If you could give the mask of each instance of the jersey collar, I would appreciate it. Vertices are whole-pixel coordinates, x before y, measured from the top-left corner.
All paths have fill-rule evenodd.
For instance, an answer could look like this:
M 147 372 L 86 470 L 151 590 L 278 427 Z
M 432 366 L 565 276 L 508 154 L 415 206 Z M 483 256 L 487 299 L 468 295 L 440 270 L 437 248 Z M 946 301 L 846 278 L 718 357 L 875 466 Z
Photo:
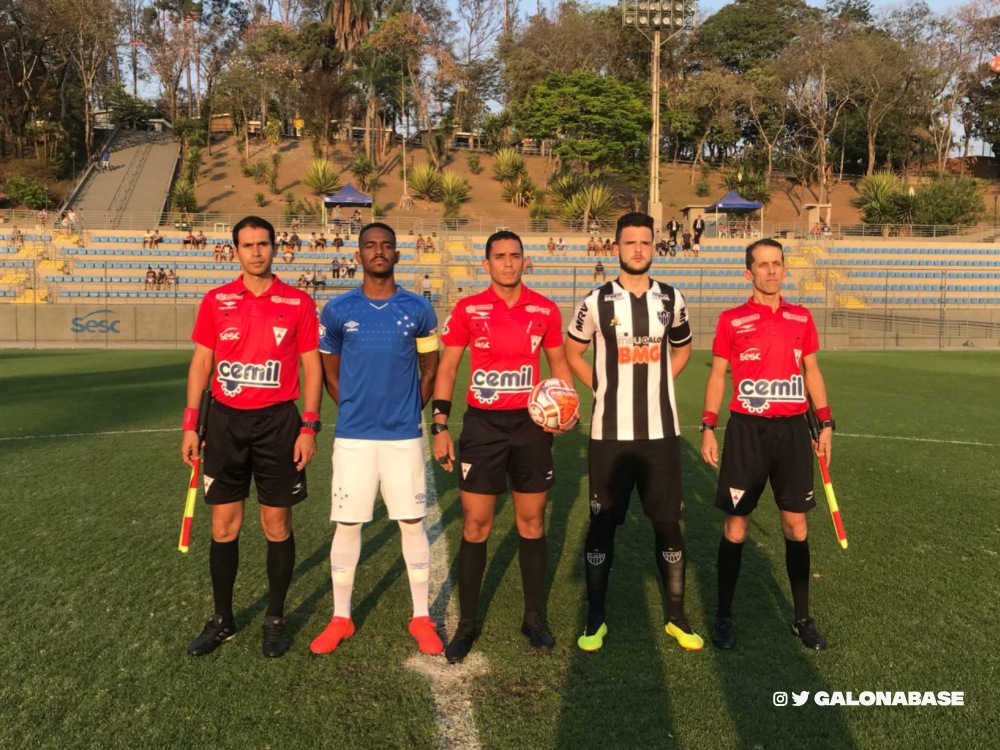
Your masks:
M 272 282 L 265 291 L 259 297 L 285 296 L 287 285 L 278 278 L 277 274 L 273 274 Z M 228 292 L 242 294 L 252 294 L 244 284 L 242 272 L 236 279 L 223 287 Z
M 510 307 L 510 309 L 526 305 L 529 301 L 529 296 L 535 294 L 522 282 L 519 296 Z M 496 292 L 491 283 L 487 288 L 485 293 L 491 302 L 498 303 L 506 307 L 507 303 Z
M 747 306 L 756 312 L 765 311 L 769 314 L 773 314 L 769 305 L 762 304 L 755 301 L 752 296 L 747 299 Z M 784 300 L 783 296 L 779 295 L 779 305 L 773 312 L 776 313 L 778 309 L 786 308 L 790 305 Z

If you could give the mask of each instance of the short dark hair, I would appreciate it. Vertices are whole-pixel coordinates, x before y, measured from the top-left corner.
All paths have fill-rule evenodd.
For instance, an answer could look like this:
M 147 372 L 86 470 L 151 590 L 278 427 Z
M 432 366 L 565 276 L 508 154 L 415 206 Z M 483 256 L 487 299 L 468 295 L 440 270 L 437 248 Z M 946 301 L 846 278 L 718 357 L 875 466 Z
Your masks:
M 771 247 L 779 249 L 782 253 L 782 259 L 784 262 L 784 249 L 780 242 L 771 238 L 764 238 L 755 241 L 746 248 L 745 255 L 745 263 L 747 271 L 752 269 L 753 255 L 753 251 L 759 247 Z
M 629 227 L 646 227 L 655 235 L 653 218 L 649 215 L 641 212 L 629 212 L 620 217 L 617 221 L 615 235 L 615 244 L 619 243 L 621 234 L 623 229 Z
M 232 236 L 234 245 L 238 247 L 239 243 L 238 234 L 245 228 L 267 229 L 271 245 L 274 247 L 276 243 L 276 234 L 274 226 L 266 220 L 260 217 L 251 215 L 245 217 L 236 224 L 232 230 Z
M 489 236 L 485 245 L 485 257 L 489 259 L 492 246 L 495 242 L 503 240 L 513 240 L 518 243 L 523 254 L 523 243 L 519 235 L 509 230 L 498 230 Z
M 394 249 L 397 245 L 397 241 L 396 234 L 393 228 L 386 224 L 381 222 L 371 222 L 362 227 L 358 235 L 358 249 L 360 250 L 363 245 L 363 237 L 366 232 L 373 229 L 381 229 L 387 232 L 391 235 Z

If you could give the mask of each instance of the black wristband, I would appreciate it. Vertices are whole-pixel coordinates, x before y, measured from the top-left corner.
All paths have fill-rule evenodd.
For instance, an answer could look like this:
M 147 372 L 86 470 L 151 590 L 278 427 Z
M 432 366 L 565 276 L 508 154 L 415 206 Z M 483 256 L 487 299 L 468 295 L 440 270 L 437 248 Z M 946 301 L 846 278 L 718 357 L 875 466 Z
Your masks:
M 450 416 L 452 404 L 451 400 L 439 399 L 434 399 L 432 402 L 432 417 L 442 415 L 446 417 Z
M 439 423 L 436 422 L 431 424 L 430 429 L 431 434 L 436 436 L 436 435 L 449 430 L 447 424 Z

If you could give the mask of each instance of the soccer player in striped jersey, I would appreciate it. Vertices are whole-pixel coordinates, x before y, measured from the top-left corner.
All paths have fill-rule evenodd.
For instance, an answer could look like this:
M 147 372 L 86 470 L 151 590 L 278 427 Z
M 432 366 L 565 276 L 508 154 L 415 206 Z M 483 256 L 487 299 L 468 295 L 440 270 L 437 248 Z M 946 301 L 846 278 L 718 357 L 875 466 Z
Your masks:
M 690 359 L 691 337 L 684 298 L 675 288 L 648 276 L 654 250 L 653 218 L 633 211 L 618 219 L 614 248 L 622 269 L 618 278 L 597 288 L 579 304 L 569 326 L 565 348 L 568 362 L 575 376 L 595 393 L 589 450 L 590 522 L 584 554 L 588 609 L 586 628 L 577 645 L 584 651 L 599 651 L 606 633 L 605 602 L 614 551 L 614 531 L 624 522 L 633 488 L 637 488 L 642 507 L 653 526 L 655 559 L 666 590 L 666 631 L 686 650 L 700 650 L 704 640 L 692 631 L 684 612 L 685 552 L 680 523 L 683 507 L 680 470 L 680 447 L 674 381 Z M 583 355 L 593 341 L 594 367 L 587 365 Z

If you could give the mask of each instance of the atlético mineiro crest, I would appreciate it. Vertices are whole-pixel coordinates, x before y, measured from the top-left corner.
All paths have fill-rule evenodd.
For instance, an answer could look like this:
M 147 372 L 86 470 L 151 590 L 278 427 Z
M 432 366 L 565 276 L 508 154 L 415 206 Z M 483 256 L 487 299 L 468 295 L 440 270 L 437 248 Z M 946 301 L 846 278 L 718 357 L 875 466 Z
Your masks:
M 659 321 L 665 328 L 669 328 L 672 320 L 673 315 L 672 312 L 664 309 L 657 311 L 657 317 Z
M 588 564 L 596 566 L 603 564 L 606 558 L 606 553 L 587 553 L 586 557 Z
M 593 515 L 598 515 L 601 511 L 602 507 L 599 501 L 595 498 L 596 499 L 591 499 L 590 504 L 591 511 Z
M 662 552 L 662 556 L 668 564 L 677 564 L 682 559 L 683 553 L 679 550 L 666 550 Z

